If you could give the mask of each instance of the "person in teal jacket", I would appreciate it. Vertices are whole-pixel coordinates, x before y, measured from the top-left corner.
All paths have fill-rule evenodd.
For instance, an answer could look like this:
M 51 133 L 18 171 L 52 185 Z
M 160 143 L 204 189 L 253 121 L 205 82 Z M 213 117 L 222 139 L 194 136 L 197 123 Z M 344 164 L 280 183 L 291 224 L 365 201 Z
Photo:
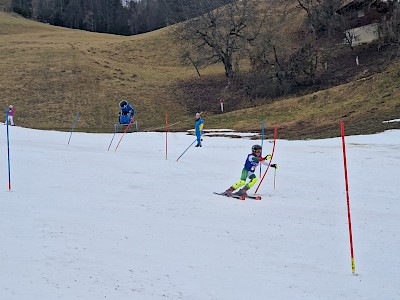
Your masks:
M 195 133 L 197 138 L 197 145 L 194 147 L 202 147 L 201 138 L 201 137 L 203 133 L 204 122 L 201 118 L 200 113 L 196 113 L 195 129 Z

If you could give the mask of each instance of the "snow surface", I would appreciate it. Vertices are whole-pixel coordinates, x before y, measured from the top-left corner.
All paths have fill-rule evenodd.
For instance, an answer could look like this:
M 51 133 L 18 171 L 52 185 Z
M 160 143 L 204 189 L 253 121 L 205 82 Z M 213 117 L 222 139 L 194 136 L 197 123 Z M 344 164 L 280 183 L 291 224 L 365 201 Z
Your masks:
M 400 130 L 394 130 L 370 136 L 346 137 L 356 274 L 352 276 L 341 142 L 340 138 L 304 141 L 277 140 L 274 162 L 278 163 L 277 190 L 273 189 L 273 170 L 269 171 L 260 189 L 263 201 L 248 200 L 244 201 L 214 195 L 212 191 L 222 191 L 239 179 L 243 163 L 255 140 L 205 136 L 203 148 L 192 148 L 176 163 L 177 158 L 195 138 L 184 133 L 171 133 L 168 139 L 170 159 L 165 160 L 165 133 L 134 133 L 126 135 L 118 150 L 113 151 L 120 136 L 116 136 L 111 152 L 107 150 L 112 134 L 74 133 L 68 147 L 69 133 L 10 127 L 10 143 L 12 190 L 8 192 L 7 155 L 5 126 L 0 138 L 0 183 L 2 187 L 0 199 L 0 299 L 41 299 L 261 299 L 400 299 L 400 197 Z M 273 143 L 265 143 L 264 154 L 271 151 Z
M 400 122 L 400 119 L 391 119 L 393 120 L 383 121 L 383 123 L 389 123 Z

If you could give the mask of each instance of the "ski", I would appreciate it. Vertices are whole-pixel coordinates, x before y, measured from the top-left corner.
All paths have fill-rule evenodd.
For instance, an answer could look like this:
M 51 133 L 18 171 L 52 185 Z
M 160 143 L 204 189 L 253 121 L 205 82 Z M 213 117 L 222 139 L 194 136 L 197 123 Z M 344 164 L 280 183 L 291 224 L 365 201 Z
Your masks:
M 260 200 L 262 199 L 261 196 L 255 195 L 251 195 L 241 196 L 233 194 L 230 196 L 223 194 L 225 193 L 220 193 L 214 192 L 214 194 L 220 195 L 222 196 L 235 198 L 241 200 L 245 200 L 247 197 L 247 199 Z
M 244 197 L 255 200 L 262 200 L 262 197 L 257 195 L 248 195 Z
M 245 197 L 244 196 L 232 195 L 234 194 L 230 195 L 225 195 L 224 193 L 220 193 L 214 192 L 214 194 L 227 197 L 234 198 L 241 200 L 245 200 Z

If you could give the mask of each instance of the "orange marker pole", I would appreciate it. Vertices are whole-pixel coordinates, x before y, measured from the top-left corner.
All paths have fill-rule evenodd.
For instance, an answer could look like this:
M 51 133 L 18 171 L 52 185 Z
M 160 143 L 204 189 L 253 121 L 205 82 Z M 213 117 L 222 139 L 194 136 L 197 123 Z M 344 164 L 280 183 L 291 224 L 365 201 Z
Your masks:
M 345 141 L 344 124 L 342 121 L 340 125 L 341 126 L 342 146 L 343 152 L 344 166 L 345 180 L 346 194 L 347 204 L 349 232 L 350 243 L 351 257 L 351 263 L 352 273 L 355 274 L 355 268 L 354 253 L 353 249 L 352 228 L 351 220 L 350 207 L 350 200 L 349 195 L 348 180 L 347 165 L 346 152 Z
M 124 132 L 123 133 L 123 134 L 118 143 L 115 149 L 116 152 L 118 148 L 120 143 L 121 143 L 122 140 L 124 136 L 129 129 L 134 118 L 134 116 L 132 116 L 132 117 Z

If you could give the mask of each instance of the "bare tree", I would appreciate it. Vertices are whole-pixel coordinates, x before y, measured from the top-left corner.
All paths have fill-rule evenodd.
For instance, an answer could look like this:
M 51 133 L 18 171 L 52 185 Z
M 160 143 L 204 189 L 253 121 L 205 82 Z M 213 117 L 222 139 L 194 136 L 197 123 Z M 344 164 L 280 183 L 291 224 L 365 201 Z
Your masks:
M 307 20 L 308 26 L 312 28 L 312 30 L 316 37 L 320 34 L 330 34 L 336 30 L 338 21 L 336 12 L 344 1 L 342 0 L 296 0 L 300 8 L 304 10 L 307 14 Z
M 205 1 L 199 1 L 197 9 L 206 11 L 209 6 L 209 11 L 198 17 L 187 21 L 180 26 L 176 28 L 175 34 L 182 46 L 182 53 L 187 57 L 191 57 L 191 63 L 197 66 L 216 63 L 222 63 L 224 67 L 229 87 L 232 83 L 235 75 L 235 65 L 237 65 L 238 53 L 243 52 L 254 43 L 266 19 L 265 7 L 257 1 L 244 0 L 231 2 L 223 6 L 212 9 L 212 5 L 215 7 L 217 1 L 207 0 Z
M 394 1 L 390 1 L 390 13 L 389 17 L 386 21 L 381 23 L 379 27 L 381 39 L 381 45 L 389 44 L 393 44 L 397 45 L 397 55 L 400 55 L 400 3 Z
M 268 27 L 264 28 L 257 40 L 257 42 L 249 53 L 250 60 L 252 68 L 247 76 L 245 84 L 250 97 L 277 97 L 288 93 L 298 86 L 312 84 L 315 82 L 319 59 L 318 50 L 315 33 L 306 29 L 303 23 L 294 21 L 302 7 L 290 5 L 286 7 L 274 12 L 272 17 L 268 19 Z M 293 20 L 292 26 L 288 27 L 287 23 Z

